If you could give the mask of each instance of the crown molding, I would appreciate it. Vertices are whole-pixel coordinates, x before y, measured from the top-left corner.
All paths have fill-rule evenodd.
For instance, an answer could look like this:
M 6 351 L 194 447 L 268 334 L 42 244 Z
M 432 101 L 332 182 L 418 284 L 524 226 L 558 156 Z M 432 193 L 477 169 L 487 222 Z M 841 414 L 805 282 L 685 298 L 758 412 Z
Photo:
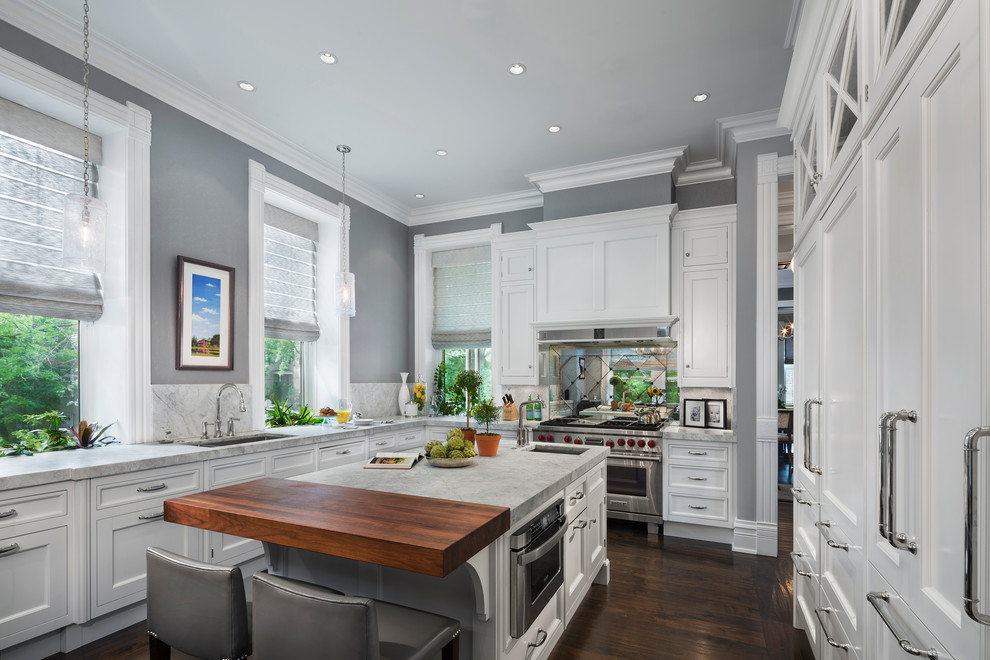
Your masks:
M 91 40 L 90 64 L 193 117 L 334 188 L 341 177 L 340 168 L 247 117 L 232 107 L 223 104 L 108 39 L 101 37 Z M 42 5 L 24 0 L 8 0 L 0 5 L 0 19 L 74 56 L 79 48 L 82 25 Z M 348 179 L 348 192 L 352 198 L 405 224 L 411 209 L 351 175 Z
M 717 159 L 734 171 L 736 148 L 739 143 L 760 140 L 767 138 L 790 135 L 790 129 L 778 125 L 779 108 L 775 108 L 758 112 L 717 119 L 716 124 L 717 138 L 716 143 Z
M 524 176 L 543 193 L 673 172 L 678 166 L 682 166 L 688 149 L 684 146 L 640 154 L 529 174 Z
M 413 210 L 408 216 L 408 226 L 417 226 L 437 222 L 476 217 L 533 208 L 542 207 L 543 203 L 543 195 L 537 190 L 527 190 L 464 201 L 433 205 Z
M 693 162 L 682 169 L 675 171 L 675 186 L 682 186 L 726 180 L 730 180 L 734 178 L 731 166 L 723 164 L 720 159 L 711 159 L 702 161 Z

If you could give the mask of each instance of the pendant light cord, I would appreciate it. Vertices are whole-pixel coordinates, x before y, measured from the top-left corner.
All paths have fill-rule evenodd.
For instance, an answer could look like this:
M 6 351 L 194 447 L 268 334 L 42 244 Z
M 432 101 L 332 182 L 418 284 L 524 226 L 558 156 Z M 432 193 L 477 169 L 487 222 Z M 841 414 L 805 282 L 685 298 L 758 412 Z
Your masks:
M 83 123 L 84 134 L 83 139 L 84 152 L 83 171 L 84 197 L 88 200 L 90 187 L 89 174 L 90 165 L 89 160 L 89 77 L 90 70 L 89 61 L 89 0 L 84 0 L 83 35 L 83 108 L 84 112 Z M 84 219 L 88 219 L 88 215 L 84 215 Z
M 346 156 L 351 150 L 349 146 L 340 144 L 336 147 L 338 152 L 342 154 L 342 179 L 341 192 L 342 196 L 341 201 L 341 239 L 342 255 L 341 272 L 349 272 L 348 245 L 349 221 L 347 217 L 346 206 Z

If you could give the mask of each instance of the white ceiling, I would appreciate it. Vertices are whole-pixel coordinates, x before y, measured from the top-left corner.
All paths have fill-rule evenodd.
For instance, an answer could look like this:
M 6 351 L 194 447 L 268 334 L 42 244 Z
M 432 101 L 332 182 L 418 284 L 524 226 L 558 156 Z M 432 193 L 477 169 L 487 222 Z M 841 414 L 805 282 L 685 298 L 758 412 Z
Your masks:
M 347 173 L 406 211 L 532 189 L 527 174 L 686 145 L 692 162 L 717 156 L 715 120 L 778 107 L 792 51 L 785 46 L 793 0 L 137 0 L 92 0 L 90 14 L 93 49 L 120 49 L 185 83 L 225 108 L 263 126 L 328 165 L 339 165 L 338 142 L 352 146 Z M 81 26 L 81 0 L 36 0 L 33 4 L 61 14 L 66 25 Z M 523 76 L 509 76 L 507 66 L 522 61 L 529 68 Z M 325 65 L 317 56 L 326 49 L 338 55 L 339 64 Z M 712 93 L 706 103 L 692 103 L 691 96 L 700 90 Z M 242 92 L 236 83 L 244 78 L 257 86 L 253 93 Z M 560 134 L 547 133 L 550 123 L 564 127 Z M 450 153 L 442 159 L 433 154 L 440 147 Z

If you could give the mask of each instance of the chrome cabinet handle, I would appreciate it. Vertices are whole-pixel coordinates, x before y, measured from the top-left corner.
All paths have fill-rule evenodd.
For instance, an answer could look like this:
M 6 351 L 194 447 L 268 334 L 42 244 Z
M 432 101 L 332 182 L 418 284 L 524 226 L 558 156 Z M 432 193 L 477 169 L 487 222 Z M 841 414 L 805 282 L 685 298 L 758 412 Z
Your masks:
M 815 612 L 826 638 L 826 642 L 833 647 L 848 651 L 851 646 L 847 643 L 839 643 L 827 631 L 822 614 L 830 614 L 836 610 L 831 607 L 821 607 L 819 608 L 815 608 Z
M 689 481 L 690 480 L 699 481 L 707 481 L 708 479 L 709 478 L 693 476 L 688 476 Z
M 707 455 L 707 451 L 688 451 L 688 454 L 694 456 L 703 456 Z
M 0 549 L 0 555 L 5 554 L 19 550 L 19 544 L 15 543 L 7 546 Z
M 573 504 L 579 501 L 584 498 L 584 494 L 583 492 L 579 492 L 577 493 L 576 493 L 570 497 L 570 503 Z
M 5 519 L 13 517 L 17 515 L 16 509 L 11 509 L 4 512 L 0 512 L 0 519 Z
M 350 454 L 352 450 L 348 449 L 344 449 L 346 450 L 340 450 L 336 451 L 337 456 L 338 455 L 343 455 Z
M 815 501 L 806 499 L 801 498 L 798 494 L 800 492 L 804 492 L 806 489 L 795 487 L 791 488 L 792 495 L 796 503 L 804 505 L 813 506 Z
M 690 509 L 701 510 L 705 510 L 709 507 L 706 506 L 696 505 L 688 505 Z
M 381 446 L 388 445 L 389 443 L 389 441 L 385 441 L 384 440 L 376 442 L 376 446 Z
M 828 546 L 834 548 L 844 550 L 848 552 L 850 547 L 850 543 L 840 543 L 831 538 L 830 528 L 834 523 L 831 521 L 825 520 L 827 521 L 818 521 L 814 524 L 818 527 Z
M 806 577 L 813 577 L 813 571 L 809 570 L 803 570 L 799 564 L 799 560 L 803 561 L 806 553 L 800 552 L 791 552 L 790 554 L 796 573 L 801 576 Z
M 581 520 L 576 523 L 571 527 L 574 529 L 583 529 L 588 526 L 588 522 L 585 520 Z
M 821 475 L 822 471 L 821 467 L 813 465 L 810 458 L 811 452 L 811 405 L 822 405 L 822 400 L 819 398 L 809 398 L 803 403 L 804 409 L 803 429 L 804 443 L 804 454 L 803 463 L 805 468 L 810 472 Z
M 162 490 L 167 488 L 167 484 L 163 482 L 153 486 L 141 487 L 136 488 L 137 492 L 152 492 Z
M 896 510 L 896 426 L 899 421 L 917 422 L 918 412 L 903 410 L 884 413 L 880 419 L 880 526 L 880 532 L 894 548 L 908 551 L 915 555 L 918 551 L 918 545 L 916 541 L 908 539 L 907 534 L 895 531 Z
M 924 656 L 932 660 L 939 658 L 937 650 L 932 648 L 925 650 L 917 648 L 908 638 L 908 633 L 900 625 L 899 620 L 890 614 L 890 594 L 886 592 L 871 592 L 866 595 L 868 600 L 872 604 L 880 617 L 897 640 L 901 649 L 910 654 L 917 656 Z
M 978 513 L 976 460 L 978 451 L 977 441 L 981 438 L 990 437 L 990 427 L 977 427 L 968 432 L 964 441 L 965 481 L 966 506 L 965 510 L 964 601 L 967 614 L 974 620 L 984 625 L 990 625 L 990 614 L 981 613 L 977 606 L 980 601 L 977 597 L 978 571 L 977 562 L 978 555 L 976 546 L 978 537 L 977 520 Z
M 143 521 L 156 519 L 164 517 L 164 511 L 162 511 L 154 514 L 138 515 L 138 519 Z
M 546 631 L 539 627 L 536 642 L 527 642 L 527 647 L 539 647 L 543 645 L 547 639 L 548 635 Z

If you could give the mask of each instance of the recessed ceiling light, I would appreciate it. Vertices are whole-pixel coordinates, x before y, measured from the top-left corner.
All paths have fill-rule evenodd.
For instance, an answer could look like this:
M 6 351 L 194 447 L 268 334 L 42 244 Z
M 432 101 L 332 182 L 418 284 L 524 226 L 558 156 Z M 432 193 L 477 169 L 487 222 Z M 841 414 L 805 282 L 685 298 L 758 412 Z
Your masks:
M 425 198 L 425 194 L 421 193 L 417 193 L 414 195 L 416 199 L 421 199 Z
M 509 73 L 513 75 L 521 75 L 525 73 L 526 69 L 525 65 L 521 63 L 512 63 L 508 68 Z
M 702 92 L 693 96 L 692 99 L 693 101 L 698 103 L 702 102 L 706 100 L 710 97 L 710 94 L 706 92 Z
M 449 153 L 445 150 L 443 149 L 439 149 L 434 152 L 438 156 L 445 156 Z
M 255 90 L 255 86 L 251 83 L 245 80 L 238 81 L 238 86 L 244 91 L 251 92 Z
M 330 52 L 326 51 L 321 53 L 320 53 L 319 57 L 324 63 L 329 64 L 334 64 L 338 61 L 336 56 Z
M 557 133 L 561 131 L 561 127 L 558 125 L 550 125 L 547 130 L 551 133 Z

